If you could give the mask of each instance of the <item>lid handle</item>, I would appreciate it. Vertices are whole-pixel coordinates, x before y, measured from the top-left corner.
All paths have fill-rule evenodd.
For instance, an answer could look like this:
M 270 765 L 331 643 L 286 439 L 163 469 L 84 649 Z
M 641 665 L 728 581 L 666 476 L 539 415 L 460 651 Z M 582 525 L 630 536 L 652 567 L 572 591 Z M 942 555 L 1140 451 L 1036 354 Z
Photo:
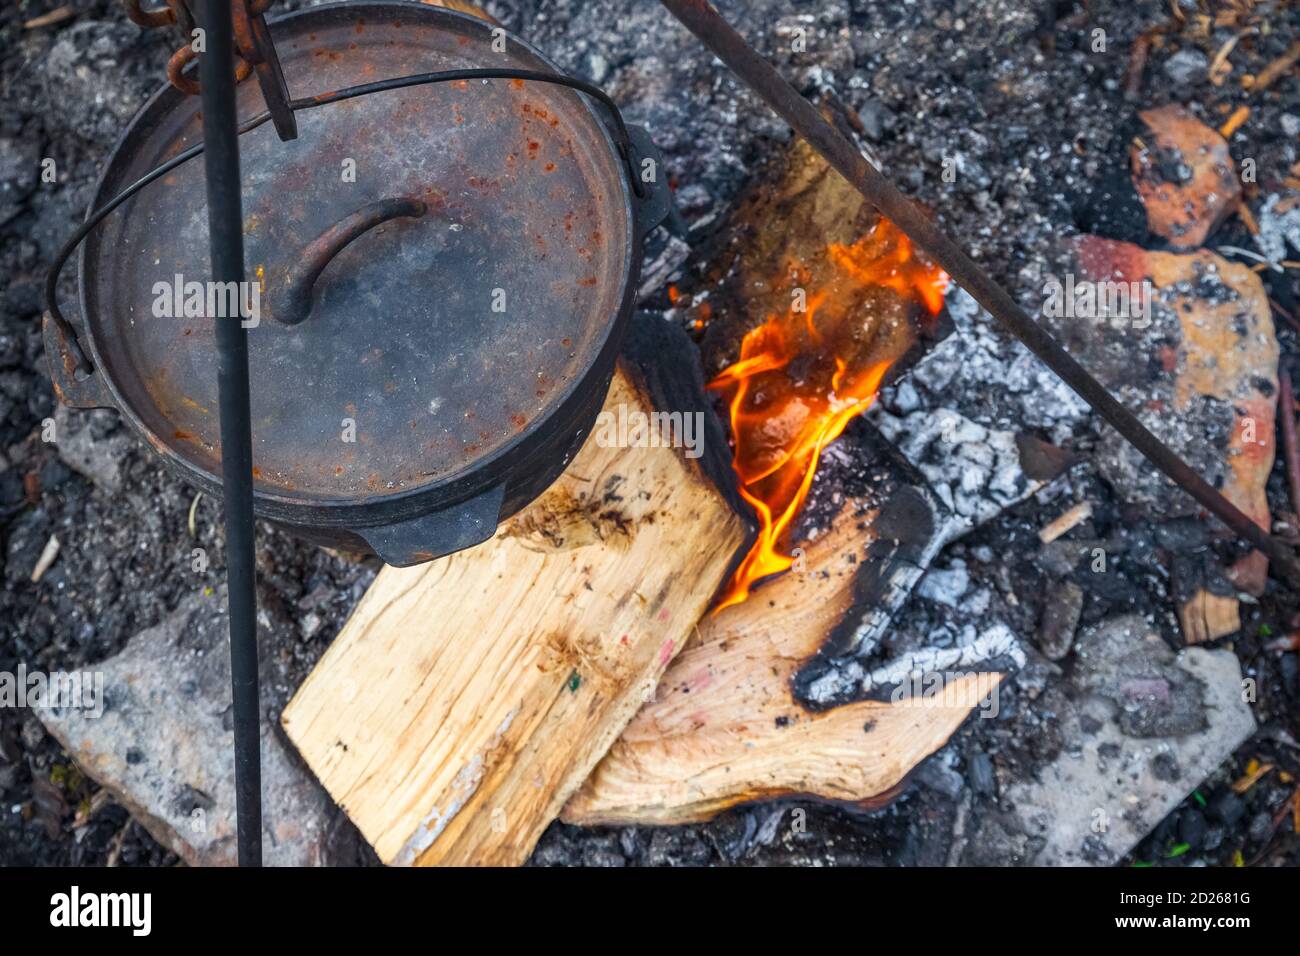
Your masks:
M 391 219 L 402 217 L 420 218 L 426 214 L 427 208 L 423 201 L 407 197 L 390 197 L 367 204 L 324 231 L 291 259 L 291 264 L 272 280 L 268 302 L 271 318 L 290 326 L 299 324 L 310 315 L 313 302 L 315 282 L 332 259 L 345 247 L 367 231 Z

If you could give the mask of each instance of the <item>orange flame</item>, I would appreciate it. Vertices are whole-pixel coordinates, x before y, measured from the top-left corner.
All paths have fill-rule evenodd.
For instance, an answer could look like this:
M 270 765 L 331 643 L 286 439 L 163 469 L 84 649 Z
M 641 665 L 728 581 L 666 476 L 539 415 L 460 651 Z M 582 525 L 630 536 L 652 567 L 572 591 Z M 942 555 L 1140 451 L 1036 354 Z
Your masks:
M 891 222 L 881 219 L 872 231 L 851 245 L 830 242 L 824 254 L 833 275 L 817 291 L 807 291 L 804 302 L 795 301 L 785 315 L 771 315 L 742 339 L 740 359 L 708 383 L 710 390 L 731 390 L 730 419 L 735 445 L 733 465 L 740 480 L 740 493 L 753 507 L 760 521 L 759 537 L 738 568 L 714 611 L 744 601 L 758 580 L 791 567 L 794 559 L 783 552 L 782 541 L 807 497 L 823 449 L 840 435 L 849 422 L 873 403 L 891 361 L 871 356 L 871 317 L 862 318 L 862 292 L 876 286 L 891 289 L 907 301 L 920 303 L 933 315 L 940 311 L 949 279 L 942 270 L 914 254 L 911 242 Z M 789 270 L 793 291 L 808 281 L 814 270 L 793 262 Z

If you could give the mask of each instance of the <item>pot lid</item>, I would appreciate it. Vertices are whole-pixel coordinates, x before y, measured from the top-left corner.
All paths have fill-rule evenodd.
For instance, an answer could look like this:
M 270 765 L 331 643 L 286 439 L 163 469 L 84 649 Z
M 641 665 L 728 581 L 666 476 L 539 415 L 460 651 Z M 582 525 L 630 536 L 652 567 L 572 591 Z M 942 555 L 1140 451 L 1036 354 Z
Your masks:
M 498 79 L 434 84 L 376 93 L 297 113 L 299 139 L 282 143 L 269 123 L 240 138 L 249 342 L 255 491 L 261 496 L 321 504 L 401 494 L 460 477 L 521 441 L 573 392 L 607 340 L 631 283 L 633 210 L 617 152 L 593 109 L 575 91 L 552 84 Z M 221 469 L 213 308 L 230 307 L 229 290 L 210 288 L 203 162 L 197 159 L 181 166 L 128 201 L 93 233 L 82 254 L 83 306 L 92 356 L 119 404 L 154 441 L 209 478 Z M 301 97 L 416 72 L 491 67 L 557 71 L 541 55 L 511 36 L 503 53 L 493 52 L 491 27 L 481 20 L 418 4 L 360 2 L 313 8 L 277 21 L 272 28 L 291 96 Z M 199 101 L 169 88 L 158 93 L 132 123 L 100 185 L 96 205 L 202 137 Z M 353 235 L 310 284 L 301 323 L 285 325 L 308 258 L 352 217 Z M 239 115 L 246 118 L 264 109 L 256 82 L 239 86 Z

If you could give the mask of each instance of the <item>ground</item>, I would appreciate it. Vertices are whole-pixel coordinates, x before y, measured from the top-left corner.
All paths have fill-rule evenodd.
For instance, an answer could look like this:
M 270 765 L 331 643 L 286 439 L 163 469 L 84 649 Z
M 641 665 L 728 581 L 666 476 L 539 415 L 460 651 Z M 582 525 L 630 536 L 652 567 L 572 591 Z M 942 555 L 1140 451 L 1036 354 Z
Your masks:
M 918 0 L 908 3 L 752 0 L 718 6 L 806 92 L 832 91 L 861 115 L 865 140 L 894 179 L 929 207 L 947 230 L 1034 312 L 1040 302 L 1046 245 L 1059 234 L 1090 231 L 1124 239 L 1135 226 L 1107 204 L 1104 187 L 1124 146 L 1123 131 L 1138 109 L 1176 101 L 1217 127 L 1239 103 L 1253 112 L 1230 142 L 1234 158 L 1255 157 L 1265 195 L 1297 159 L 1300 77 L 1283 77 L 1268 97 L 1252 97 L 1237 80 L 1274 60 L 1300 35 L 1300 9 L 1258 3 L 1221 86 L 1209 82 L 1207 66 L 1235 29 L 1194 34 L 1198 3 Z M 68 467 L 41 437 L 42 421 L 55 415 L 39 331 L 45 269 L 86 208 L 95 178 L 118 133 L 161 78 L 172 39 L 131 26 L 115 1 L 71 0 L 74 18 L 27 30 L 24 23 L 61 5 L 55 0 L 18 0 L 0 9 L 0 77 L 5 93 L 0 123 L 0 500 L 5 588 L 0 596 L 0 671 L 81 667 L 112 655 L 136 632 L 158 623 L 185 595 L 212 588 L 223 576 L 218 505 L 168 475 L 107 411 L 64 426 L 92 429 L 90 479 Z M 662 829 L 582 829 L 555 824 L 534 853 L 534 864 L 941 864 L 947 860 L 954 819 L 971 803 L 997 804 L 1000 783 L 1028 756 L 1058 746 L 1036 707 L 1030 681 L 1010 687 L 1003 720 L 970 722 L 894 804 L 872 813 L 793 803 L 736 810 L 707 825 Z M 719 219 L 757 161 L 789 133 L 651 0 L 487 0 L 486 8 L 565 67 L 604 86 L 665 151 L 683 213 L 699 234 Z M 1294 598 L 1273 582 L 1258 604 L 1246 605 L 1241 633 L 1230 645 L 1259 689 L 1252 706 L 1261 731 L 1139 846 L 1128 864 L 1295 864 L 1300 848 L 1282 811 L 1300 773 L 1297 654 L 1271 645 L 1298 628 Z M 170 864 L 176 860 L 101 797 L 29 712 L 0 709 L 0 864 Z M 264 653 L 279 654 L 291 674 L 305 674 L 333 638 L 374 568 L 345 561 L 262 526 L 258 562 Z M 1083 626 L 1129 611 L 1144 616 L 1175 647 L 1181 643 L 1153 528 L 1087 462 L 1071 473 L 1069 491 L 1098 505 L 1081 537 L 1123 539 L 1130 572 L 1084 595 Z M 963 562 L 977 591 L 989 591 L 1003 620 L 1028 640 L 1043 614 L 1045 574 L 1034 536 L 1059 510 L 1060 494 L 1030 500 L 946 549 L 938 566 Z M 1054 416 L 1014 392 L 959 384 L 954 402 L 987 426 L 1046 428 Z M 1165 44 L 1152 50 L 1137 91 L 1124 92 L 1132 49 L 1144 31 L 1172 22 Z M 1300 312 L 1300 271 L 1263 275 L 1273 299 L 1293 314 Z M 1267 488 L 1274 517 L 1295 512 L 1279 462 Z M 59 557 L 38 584 L 28 574 L 52 533 L 63 542 Z M 1242 797 L 1229 788 L 1254 759 L 1276 767 Z M 1254 246 L 1235 216 L 1216 232 L 1211 245 Z M 1279 320 L 1284 368 L 1296 368 L 1296 328 Z M 943 609 L 915 596 L 905 613 L 941 624 Z M 1084 451 L 1096 444 L 1096 427 L 1086 422 L 1070 439 Z M 207 549 L 212 562 L 203 574 L 190 569 L 195 543 Z M 75 301 L 74 268 L 61 285 L 63 302 Z M 45 158 L 54 160 L 56 184 L 38 181 Z M 808 28 L 806 51 L 791 50 L 798 27 Z M 958 176 L 946 183 L 943 160 L 955 159 Z

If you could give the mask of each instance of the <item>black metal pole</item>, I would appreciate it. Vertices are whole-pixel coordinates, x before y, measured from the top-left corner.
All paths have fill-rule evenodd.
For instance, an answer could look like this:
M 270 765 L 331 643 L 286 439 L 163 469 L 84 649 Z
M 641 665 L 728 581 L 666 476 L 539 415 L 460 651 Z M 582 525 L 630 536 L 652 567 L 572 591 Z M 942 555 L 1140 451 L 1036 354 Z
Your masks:
M 232 687 L 239 865 L 261 866 L 261 786 L 258 658 L 256 618 L 252 457 L 247 336 L 240 316 L 213 317 L 217 347 Z M 205 45 L 199 59 L 212 281 L 242 283 L 245 279 L 231 8 L 229 0 L 203 0 L 201 21 Z
M 661 0 L 662 4 L 777 113 L 878 210 L 910 237 L 1001 324 L 1078 394 L 1146 458 L 1245 541 L 1264 552 L 1293 583 L 1300 584 L 1300 563 L 1293 549 L 1258 526 L 1145 427 L 1090 374 L 1040 325 L 1030 318 L 1007 293 L 862 156 L 860 152 L 739 35 L 706 0 Z

